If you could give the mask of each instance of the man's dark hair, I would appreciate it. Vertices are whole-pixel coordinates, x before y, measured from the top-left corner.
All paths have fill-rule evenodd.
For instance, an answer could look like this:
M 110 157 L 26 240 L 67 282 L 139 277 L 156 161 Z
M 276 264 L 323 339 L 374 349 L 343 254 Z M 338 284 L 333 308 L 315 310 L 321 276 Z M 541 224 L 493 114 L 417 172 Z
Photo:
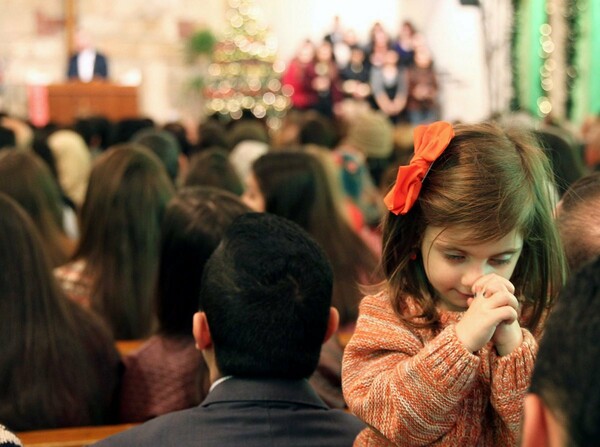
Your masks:
M 600 367 L 600 291 L 600 256 L 575 274 L 563 289 L 556 306 L 549 317 L 543 338 L 541 342 L 531 382 L 530 392 L 539 395 L 546 406 L 564 426 L 567 438 L 565 444 L 571 446 L 582 446 L 597 445 L 600 435 L 600 383 L 597 378 Z
M 107 117 L 101 116 L 90 116 L 92 117 L 81 118 L 77 119 L 74 124 L 74 130 L 80 134 L 84 139 L 88 147 L 96 149 L 105 150 L 111 143 L 113 136 L 114 125 Z
M 165 213 L 161 229 L 160 259 L 158 271 L 157 290 L 157 313 L 160 332 L 166 336 L 192 338 L 192 316 L 197 308 L 198 293 L 201 287 L 202 272 L 207 261 L 218 245 L 227 227 L 238 216 L 251 210 L 238 197 L 225 191 L 207 187 L 191 187 L 181 189 L 177 195 L 170 201 Z
M 10 129 L 0 125 L 0 149 L 7 148 L 13 148 L 16 144 L 16 137 L 14 131 Z
M 219 246 L 206 264 L 200 294 L 200 308 L 206 314 L 214 346 L 217 364 L 222 374 L 249 377 L 296 379 L 309 377 L 316 368 L 328 323 L 332 289 L 332 270 L 322 249 L 301 227 L 283 218 L 265 213 L 249 213 L 239 217 L 231 224 Z

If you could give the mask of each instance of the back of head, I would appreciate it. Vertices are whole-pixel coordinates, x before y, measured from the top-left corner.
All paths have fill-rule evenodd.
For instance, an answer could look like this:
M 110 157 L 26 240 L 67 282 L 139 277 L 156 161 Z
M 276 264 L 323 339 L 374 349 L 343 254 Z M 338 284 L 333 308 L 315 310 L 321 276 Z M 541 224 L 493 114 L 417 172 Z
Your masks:
M 244 181 L 249 173 L 253 162 L 269 150 L 269 137 L 264 124 L 260 121 L 251 119 L 245 119 L 233 123 L 230 133 L 231 152 L 229 158 L 240 178 Z
M 5 423 L 17 430 L 26 429 L 25 422 L 29 416 L 24 416 L 22 408 L 37 412 L 31 405 L 31 399 L 25 395 L 40 392 L 36 397 L 37 408 L 42 408 L 47 403 L 44 398 L 47 392 L 36 388 L 43 384 L 34 382 L 33 377 L 40 378 L 36 369 L 40 367 L 40 359 L 54 360 L 43 365 L 44 371 L 51 379 L 57 363 L 56 354 L 47 349 L 56 340 L 48 340 L 49 335 L 61 330 L 63 319 L 60 308 L 59 293 L 53 280 L 49 261 L 43 249 L 40 237 L 30 219 L 19 205 L 4 194 L 0 193 L 0 270 L 0 311 L 3 321 L 0 327 L 0 335 L 3 341 L 0 345 L 0 354 L 3 360 L 0 364 L 0 416 Z M 41 417 L 38 423 L 44 423 L 55 415 L 48 414 Z M 28 393 L 24 393 L 23 384 L 27 387 Z M 52 326 L 56 324 L 60 325 L 56 329 Z
M 82 136 L 90 149 L 98 150 L 102 151 L 110 144 L 112 136 L 113 126 L 112 122 L 107 118 L 103 116 L 93 116 L 91 117 L 81 118 L 76 120 L 74 126 L 75 130 Z
M 62 203 L 59 187 L 49 169 L 41 159 L 31 152 L 18 150 L 10 150 L 0 154 L 0 191 L 6 194 L 18 202 L 30 216 L 42 236 L 53 266 L 66 262 L 66 253 L 59 240 L 63 234 Z
M 252 167 L 252 171 L 264 197 L 266 211 L 292 220 L 310 232 L 319 224 L 313 217 L 317 208 L 324 210 L 333 208 L 333 201 L 327 188 L 325 173 L 314 156 L 308 153 L 300 151 L 281 151 L 267 153 L 255 161 Z M 326 203 L 332 206 L 327 207 Z
M 149 225 L 162 220 L 166 206 L 174 192 L 173 188 L 160 161 L 156 156 L 143 146 L 132 144 L 125 144 L 111 147 L 97 159 L 91 173 L 89 186 L 81 213 L 81 236 L 80 253 L 84 257 L 92 256 L 96 250 L 111 244 L 111 240 L 127 236 L 128 233 L 135 232 L 132 227 L 137 228 L 141 231 L 149 229 Z
M 210 119 L 199 125 L 198 130 L 199 141 L 196 149 L 200 150 L 212 147 L 218 147 L 228 151 L 231 149 L 231 145 L 227 137 L 227 132 L 224 124 L 214 119 Z
M 600 255 L 600 172 L 596 172 L 580 179 L 571 185 L 562 198 L 557 211 L 557 222 L 570 270 L 573 272 L 579 269 L 583 264 Z
M 98 358 L 98 346 L 113 346 L 104 330 L 92 316 L 64 297 L 55 281 L 39 235 L 30 218 L 16 202 L 0 192 L 0 314 L 3 320 L 0 326 L 0 402 L 0 420 L 16 430 L 57 427 L 63 424 L 88 425 L 102 418 L 106 409 L 98 406 L 100 400 L 108 401 L 110 396 L 97 396 L 107 390 L 99 390 L 99 378 L 111 367 L 103 363 L 107 358 Z M 110 377 L 102 377 L 102 383 L 108 384 L 114 380 Z M 84 333 L 90 337 L 84 340 Z
M 192 317 L 197 308 L 198 296 L 201 284 L 202 273 L 208 259 L 219 243 L 227 227 L 237 216 L 250 211 L 237 196 L 217 189 L 205 187 L 192 187 L 182 189 L 170 202 L 165 214 L 162 228 L 160 262 L 158 278 L 158 318 L 161 332 L 170 335 L 192 337 Z
M 575 148 L 571 146 L 565 136 L 561 135 L 559 130 L 549 127 L 536 131 L 536 135 L 549 158 L 553 171 L 556 185 L 560 197 L 570 185 L 584 175 L 583 161 Z
M 312 374 L 317 365 L 321 346 L 327 329 L 332 288 L 332 272 L 324 253 L 310 236 L 294 223 L 273 215 L 250 213 L 237 218 L 228 229 L 221 243 L 209 260 L 204 271 L 200 296 L 200 309 L 206 313 L 214 346 L 217 364 L 222 375 L 290 379 L 306 378 Z
M 366 111 L 353 117 L 348 126 L 348 131 L 344 143 L 349 145 L 361 151 L 366 157 L 373 158 L 386 158 L 391 155 L 393 148 L 393 127 L 387 116 L 379 112 L 371 111 Z
M 222 189 L 230 192 L 239 196 L 243 193 L 243 184 L 238 174 L 228 158 L 228 152 L 220 148 L 209 148 L 191 157 L 188 171 L 184 183 L 185 186 L 210 186 Z
M 39 313 L 44 305 L 44 300 L 55 292 L 49 261 L 45 252 L 42 247 L 41 239 L 30 218 L 19 204 L 8 196 L 0 192 L 0 255 L 0 311 L 0 315 L 7 319 L 1 326 L 5 328 L 13 324 L 23 324 L 28 314 L 38 318 L 43 318 Z
M 314 145 L 327 148 L 333 148 L 337 142 L 337 137 L 334 123 L 330 118 L 315 112 L 306 112 L 305 116 L 300 128 L 299 137 L 300 144 L 305 145 Z
M 83 201 L 88 182 L 91 165 L 91 154 L 88 147 L 82 137 L 74 131 L 68 130 L 58 130 L 50 135 L 47 141 L 50 148 L 55 159 L 59 182 L 66 195 L 76 204 L 80 206 Z
M 114 126 L 113 144 L 120 144 L 129 142 L 133 136 L 139 131 L 150 128 L 154 128 L 154 121 L 149 118 L 126 118 L 116 122 Z
M 179 157 L 181 153 L 181 149 L 177 140 L 172 134 L 164 130 L 160 130 L 152 128 L 148 128 L 137 132 L 132 137 L 131 142 L 143 145 L 152 151 L 161 161 L 165 167 L 169 176 L 173 182 L 175 182 L 179 171 Z
M 13 146 L 18 149 L 28 149 L 31 145 L 34 135 L 33 130 L 29 123 L 18 118 L 9 116 L 0 117 L 0 129 L 5 129 L 11 131 L 3 136 L 8 138 L 9 143 L 14 136 L 14 142 Z M 2 143 L 2 134 L 0 131 L 0 149 L 4 146 Z
M 169 122 L 163 125 L 162 129 L 168 132 L 175 137 L 178 142 L 181 152 L 189 157 L 192 145 L 189 139 L 194 137 L 188 134 L 188 128 L 181 122 L 176 121 L 174 122 Z
M 265 211 L 289 219 L 303 227 L 324 249 L 335 273 L 335 284 L 333 298 L 334 305 L 340 313 L 340 321 L 342 325 L 355 321 L 358 315 L 358 303 L 362 295 L 357 286 L 358 281 L 370 280 L 378 261 L 362 239 L 351 227 L 341 208 L 343 203 L 339 187 L 334 189 L 333 179 L 328 176 L 327 167 L 320 158 L 328 156 L 327 152 L 320 155 L 307 151 L 283 151 L 267 153 L 253 164 L 253 172 L 265 202 Z
M 514 129 L 504 129 L 491 122 L 473 125 L 454 125 L 455 135 L 445 150 L 432 165 L 423 183 L 417 200 L 408 213 L 397 215 L 390 212 L 385 220 L 383 239 L 383 268 L 392 288 L 392 295 L 398 297 L 407 294 L 417 298 L 428 312 L 431 319 L 435 320 L 435 313 L 430 297 L 435 296 L 426 280 L 421 258 L 411 263 L 411 255 L 421 242 L 425 228 L 429 226 L 444 228 L 458 226 L 464 231 L 464 237 L 475 243 L 494 241 L 517 229 L 523 236 L 523 248 L 511 280 L 516 288 L 515 295 L 522 297 L 531 312 L 530 327 L 536 327 L 548 303 L 548 289 L 553 297 L 562 286 L 565 271 L 564 255 L 553 218 L 553 179 L 547 158 L 530 135 Z
M 567 436 L 564 445 L 575 446 L 583 446 L 596 445 L 600 436 L 600 385 L 598 381 L 598 371 L 600 367 L 600 345 L 597 341 L 600 337 L 600 257 L 585 266 L 573 276 L 562 291 L 557 304 L 548 319 L 543 338 L 540 344 L 529 391 L 540 396 L 546 406 L 564 426 Z
M 6 193 L 19 203 L 29 214 L 39 227 L 51 220 L 52 225 L 60 227 L 62 223 L 61 201 L 59 189 L 48 167 L 34 153 L 14 150 L 0 154 L 0 191 Z
M 0 126 L 0 149 L 10 148 L 14 148 L 16 145 L 16 137 L 14 131 L 1 125 Z
M 136 338 L 148 334 L 152 302 L 152 294 L 158 257 L 160 230 L 167 204 L 175 191 L 159 159 L 145 147 L 132 144 L 112 146 L 97 159 L 91 173 L 88 191 L 81 212 L 81 240 L 74 257 L 85 259 L 89 269 L 96 278 L 93 305 L 112 323 L 116 338 Z M 129 308 L 129 317 L 124 318 L 123 307 Z M 118 313 L 123 324 L 116 322 Z M 125 304 L 132 299 L 136 304 Z M 130 321 L 130 317 L 139 321 Z
M 234 147 L 242 141 L 255 141 L 263 143 L 269 143 L 269 136 L 266 128 L 263 122 L 255 119 L 245 119 L 233 123 L 231 128 L 230 139 L 231 146 Z

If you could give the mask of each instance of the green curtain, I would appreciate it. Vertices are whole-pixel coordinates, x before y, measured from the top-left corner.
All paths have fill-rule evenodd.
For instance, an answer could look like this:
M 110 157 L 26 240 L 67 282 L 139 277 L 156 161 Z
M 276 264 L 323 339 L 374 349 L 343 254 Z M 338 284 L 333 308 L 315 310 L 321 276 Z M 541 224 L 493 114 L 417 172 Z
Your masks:
M 541 85 L 541 68 L 543 64 L 540 27 L 547 22 L 547 17 L 545 5 L 547 0 L 520 0 L 513 3 L 515 9 L 514 39 L 513 73 L 517 80 L 513 84 L 516 98 L 513 102 L 518 108 L 539 116 L 538 105 L 538 99 L 544 95 Z
M 573 109 L 571 113 L 571 120 L 580 124 L 585 118 L 593 114 L 600 115 L 600 0 L 579 0 L 578 5 L 577 25 L 579 29 L 579 38 L 576 43 L 575 66 L 577 74 L 572 93 Z

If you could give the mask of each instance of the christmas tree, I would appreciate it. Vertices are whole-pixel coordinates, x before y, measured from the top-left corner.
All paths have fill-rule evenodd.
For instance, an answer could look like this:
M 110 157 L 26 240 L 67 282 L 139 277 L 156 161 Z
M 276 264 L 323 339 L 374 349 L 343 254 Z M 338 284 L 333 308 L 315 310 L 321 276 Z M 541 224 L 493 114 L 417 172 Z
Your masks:
M 229 8 L 227 12 L 228 29 L 221 40 L 216 43 L 205 79 L 204 94 L 208 114 L 219 113 L 232 119 L 240 119 L 246 110 L 258 118 L 265 118 L 269 127 L 275 129 L 280 126 L 281 120 L 290 105 L 290 92 L 280 83 L 280 76 L 286 65 L 276 60 L 277 43 L 262 20 L 259 8 L 250 0 L 229 0 Z

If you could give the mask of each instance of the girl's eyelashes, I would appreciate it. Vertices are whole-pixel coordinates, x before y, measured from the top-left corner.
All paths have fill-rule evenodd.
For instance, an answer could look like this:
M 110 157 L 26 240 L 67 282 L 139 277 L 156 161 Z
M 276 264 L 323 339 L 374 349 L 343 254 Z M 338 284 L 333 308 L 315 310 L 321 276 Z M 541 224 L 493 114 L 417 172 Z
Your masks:
M 465 257 L 464 255 L 448 253 L 445 253 L 444 256 L 446 259 L 451 261 L 456 262 L 462 261 L 466 258 Z
M 490 259 L 489 263 L 492 265 L 500 266 L 508 264 L 512 261 L 512 255 L 511 257 L 503 258 L 494 258 Z
M 488 263 L 493 266 L 503 266 L 509 264 L 512 260 L 512 256 L 507 257 L 499 258 L 490 258 Z M 444 258 L 449 261 L 457 263 L 462 262 L 466 260 L 466 256 L 461 254 L 444 253 Z

